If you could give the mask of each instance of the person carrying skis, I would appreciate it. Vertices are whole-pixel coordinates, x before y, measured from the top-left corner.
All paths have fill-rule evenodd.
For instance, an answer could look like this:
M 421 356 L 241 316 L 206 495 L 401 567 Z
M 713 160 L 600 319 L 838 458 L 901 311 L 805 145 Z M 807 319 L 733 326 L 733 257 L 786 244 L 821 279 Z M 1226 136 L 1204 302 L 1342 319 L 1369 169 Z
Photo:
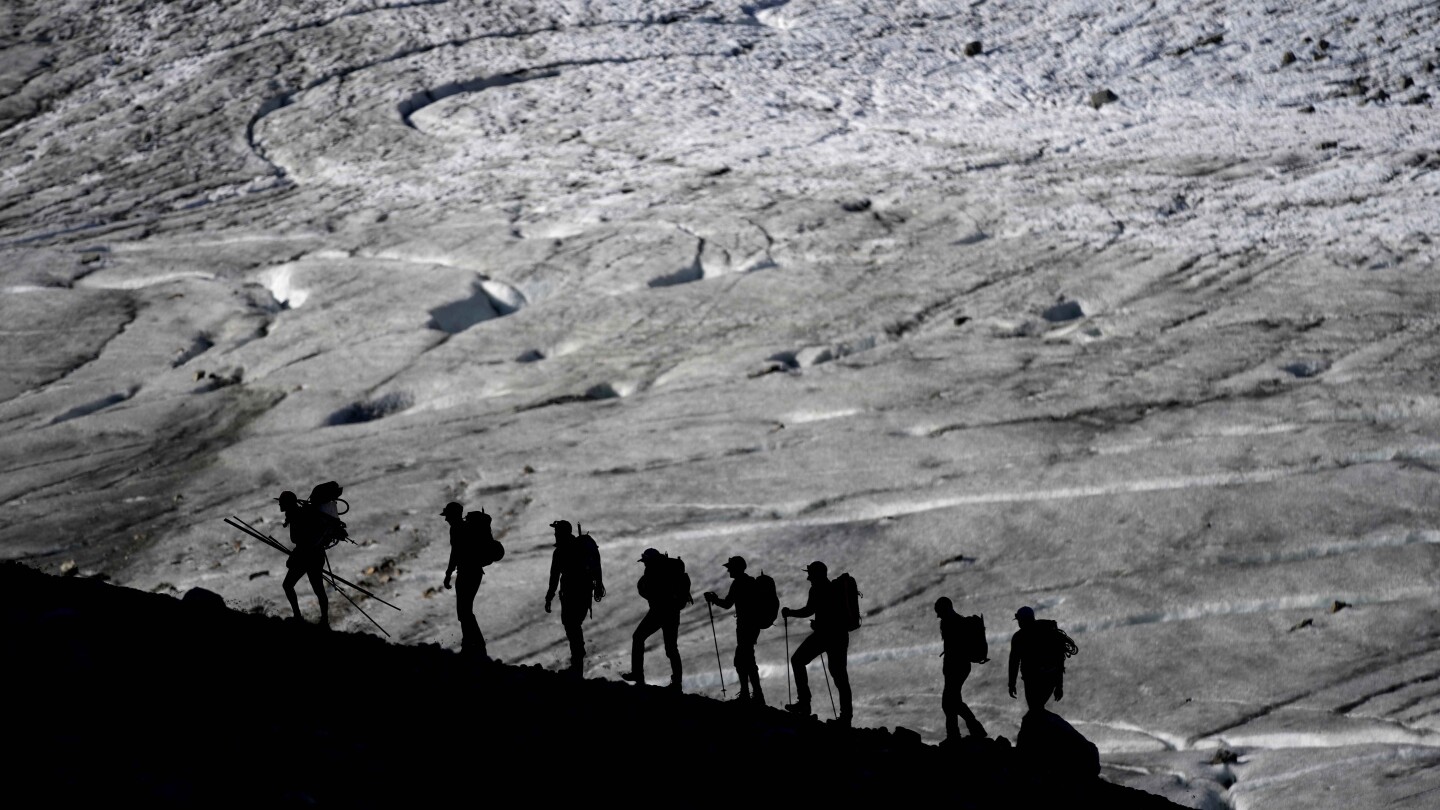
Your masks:
M 286 490 L 276 499 L 285 518 L 282 528 L 288 527 L 294 547 L 286 563 L 287 572 L 282 585 L 296 620 L 303 620 L 295 587 L 301 578 L 307 577 L 317 597 L 321 614 L 320 625 L 329 627 L 328 601 L 322 577 L 325 561 L 325 538 L 326 526 L 321 522 L 330 518 L 318 514 L 300 502 L 294 492 Z

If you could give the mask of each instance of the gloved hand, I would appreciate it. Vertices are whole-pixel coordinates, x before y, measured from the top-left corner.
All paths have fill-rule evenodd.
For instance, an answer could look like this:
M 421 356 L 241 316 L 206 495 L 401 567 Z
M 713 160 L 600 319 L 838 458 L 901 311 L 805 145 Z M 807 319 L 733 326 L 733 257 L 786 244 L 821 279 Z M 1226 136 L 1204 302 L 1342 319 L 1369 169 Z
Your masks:
M 787 607 L 783 607 L 781 610 L 782 617 L 789 618 L 792 614 L 792 610 Z
M 448 590 L 448 589 L 452 589 L 451 578 L 451 574 L 447 573 L 445 576 L 443 583 L 443 587 Z
M 714 604 L 718 598 L 716 592 L 705 592 L 703 595 L 707 603 Z
M 545 601 L 544 609 L 547 614 L 552 612 L 552 602 L 553 596 L 547 595 Z
M 596 584 L 594 591 L 594 601 L 598 603 L 605 597 L 606 591 L 603 584 Z
M 1011 683 L 1008 688 L 1009 696 L 1013 699 L 1017 697 L 1016 688 L 1015 684 Z

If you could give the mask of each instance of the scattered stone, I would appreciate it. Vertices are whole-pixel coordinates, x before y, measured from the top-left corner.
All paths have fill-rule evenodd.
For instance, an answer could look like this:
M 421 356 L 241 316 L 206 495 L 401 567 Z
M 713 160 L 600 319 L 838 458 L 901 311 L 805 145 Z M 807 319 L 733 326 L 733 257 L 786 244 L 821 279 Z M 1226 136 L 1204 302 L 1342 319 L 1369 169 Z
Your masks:
M 1338 146 L 1338 141 L 1322 141 L 1317 145 L 1317 149 L 1321 151 L 1336 149 Z
M 1209 762 L 1212 765 L 1233 764 L 1238 762 L 1239 756 L 1236 752 L 1223 747 L 1216 750 Z
M 1408 105 L 1418 105 L 1430 102 L 1431 96 L 1428 92 L 1422 92 L 1406 100 L 1404 103 Z
M 252 581 L 258 578 L 265 577 L 269 575 L 269 570 L 261 571 L 254 572 L 249 575 L 248 579 Z
M 207 610 L 222 610 L 226 608 L 224 600 L 219 594 L 203 588 L 195 587 L 186 592 L 181 601 L 186 605 Z
M 1072 300 L 1065 300 L 1048 308 L 1042 313 L 1042 317 L 1048 322 L 1055 323 L 1070 321 L 1086 317 L 1086 313 L 1083 305 L 1080 301 Z
M 1314 106 L 1310 104 L 1305 104 L 1297 110 L 1302 114 L 1312 114 L 1316 111 Z
M 193 377 L 193 381 L 197 382 L 201 381 L 205 378 L 206 374 L 205 370 L 201 369 L 195 371 Z
M 1323 51 L 1328 50 L 1331 44 L 1326 40 L 1322 38 L 1316 44 L 1319 49 Z
M 1389 93 L 1382 89 L 1376 89 L 1367 99 L 1368 101 L 1377 102 L 1382 102 L 1387 101 L 1390 97 Z
M 1291 51 L 1286 50 L 1282 55 L 1280 62 L 1281 66 L 1287 66 L 1297 61 L 1295 54 Z
M 1284 371 L 1297 378 L 1310 378 L 1318 376 L 1328 370 L 1331 364 L 1328 360 L 1317 358 L 1308 358 L 1294 361 L 1282 367 Z
M 976 56 L 983 53 L 983 46 L 981 42 L 977 40 L 966 44 L 963 51 L 965 56 L 970 57 Z
M 522 469 L 522 473 L 526 475 L 535 474 L 535 469 L 531 466 L 527 464 Z
M 958 327 L 963 325 L 972 319 L 968 316 L 961 315 L 954 318 L 953 325 Z
M 870 209 L 872 204 L 870 198 L 861 198 L 840 201 L 841 208 L 846 211 L 854 213 L 866 211 Z
M 731 168 L 728 166 L 719 166 L 719 167 L 706 171 L 705 175 L 709 177 L 715 177 L 722 176 L 731 172 Z
M 1203 38 L 1197 41 L 1196 47 L 1201 47 L 1211 45 L 1217 45 L 1223 43 L 1224 37 L 1224 33 L 1218 33 Z
M 1313 627 L 1313 619 L 1307 618 L 1291 627 L 1288 632 L 1294 632 L 1304 628 Z
M 1423 63 L 1422 68 L 1426 73 L 1434 72 L 1436 68 L 1435 62 L 1428 60 Z
M 1340 600 L 1335 600 L 1330 607 L 1329 612 L 1333 614 L 1352 606 L 1348 603 Z
M 1404 76 L 1401 80 L 1400 85 L 1400 89 L 1408 89 L 1414 86 L 1414 81 L 1412 77 L 1408 76 Z
M 1104 105 L 1118 101 L 1119 97 L 1114 92 L 1107 88 L 1092 93 L 1089 102 L 1093 108 L 1098 109 Z
M 60 573 L 65 576 L 75 576 L 78 572 L 76 561 L 72 559 L 61 563 L 60 568 Z

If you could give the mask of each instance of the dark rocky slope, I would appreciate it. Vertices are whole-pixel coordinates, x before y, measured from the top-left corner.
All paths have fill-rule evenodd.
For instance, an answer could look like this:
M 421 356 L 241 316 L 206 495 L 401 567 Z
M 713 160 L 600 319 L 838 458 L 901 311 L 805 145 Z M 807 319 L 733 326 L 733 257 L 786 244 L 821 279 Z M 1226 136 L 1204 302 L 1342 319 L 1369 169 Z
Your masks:
M 877 802 L 931 798 L 952 807 L 1089 806 L 1125 808 L 1176 807 L 1164 799 L 1094 779 L 1063 785 L 1056 764 L 1027 762 L 1028 741 L 1018 751 L 996 741 L 950 747 L 925 746 L 912 734 L 879 729 L 844 730 L 768 710 L 755 711 L 705 698 L 607 681 L 577 681 L 532 666 L 478 665 L 436 646 L 400 647 L 374 636 L 329 632 L 307 625 L 229 611 L 217 595 L 197 590 L 180 599 L 112 586 L 92 579 L 50 577 L 14 563 L 0 564 L 0 603 L 12 682 L 3 755 L 12 775 L 10 795 L 48 804 L 239 805 L 395 806 L 395 802 L 517 799 L 523 803 L 624 801 L 668 806 L 744 802 Z M 1040 786 L 1061 789 L 1058 797 L 1036 793 Z

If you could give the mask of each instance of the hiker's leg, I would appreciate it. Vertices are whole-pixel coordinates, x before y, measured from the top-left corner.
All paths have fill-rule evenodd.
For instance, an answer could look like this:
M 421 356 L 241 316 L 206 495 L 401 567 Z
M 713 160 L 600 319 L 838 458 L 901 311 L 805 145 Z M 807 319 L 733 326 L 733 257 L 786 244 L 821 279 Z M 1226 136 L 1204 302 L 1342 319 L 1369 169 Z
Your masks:
M 840 700 L 840 717 L 844 719 L 852 716 L 852 700 L 851 691 L 848 675 L 848 633 L 838 633 L 828 646 L 827 655 L 830 673 L 834 681 Z
M 585 648 L 583 630 L 583 621 L 589 609 L 588 599 L 573 598 L 567 601 L 562 595 L 561 604 L 561 618 L 570 647 L 571 655 L 571 670 L 582 671 L 585 654 Z
M 294 586 L 305 576 L 303 569 L 288 569 L 282 584 L 283 589 L 290 604 L 295 618 L 301 618 L 301 614 L 298 602 L 298 597 Z
M 737 642 L 734 657 L 734 663 L 740 683 L 742 695 L 749 695 L 752 684 L 756 686 L 758 694 L 758 673 L 755 658 L 755 646 L 758 636 L 758 628 L 750 628 L 743 625 L 737 627 Z
M 668 613 L 664 618 L 662 624 L 662 635 L 665 651 L 671 667 L 671 686 L 680 686 L 683 674 L 683 664 L 678 648 L 678 633 L 680 618 L 679 610 Z
M 1043 708 L 1053 691 L 1054 686 L 1052 678 L 1037 675 L 1024 678 L 1025 697 L 1029 710 L 1039 710 Z
M 959 701 L 960 688 L 953 673 L 946 670 L 941 705 L 945 720 L 946 739 L 953 740 L 960 738 L 956 705 Z
M 955 680 L 955 697 L 954 709 L 966 723 L 968 734 L 973 737 L 983 737 L 987 736 L 985 729 L 964 701 L 961 694 L 961 690 L 971 671 L 970 663 L 966 662 L 958 670 L 958 676 Z
M 318 567 L 310 569 L 307 573 L 309 582 L 316 595 L 319 605 L 321 617 L 321 624 L 328 625 L 329 621 L 328 612 L 328 600 L 325 589 L 324 582 L 321 576 L 321 569 Z
M 467 653 L 477 653 L 482 657 L 486 654 L 485 641 L 474 612 L 474 601 L 483 580 L 483 574 L 470 574 L 463 570 L 459 572 L 457 587 L 457 612 L 462 628 L 462 648 Z
M 824 651 L 824 643 L 818 633 L 812 633 L 798 646 L 792 655 L 791 662 L 795 679 L 797 699 L 799 703 L 807 706 L 812 702 L 806 672 L 806 666 Z
M 644 645 L 649 636 L 661 627 L 661 619 L 654 610 L 649 610 L 635 630 L 632 637 L 632 659 L 630 672 L 636 676 L 635 680 L 636 684 L 643 684 L 644 658 Z

